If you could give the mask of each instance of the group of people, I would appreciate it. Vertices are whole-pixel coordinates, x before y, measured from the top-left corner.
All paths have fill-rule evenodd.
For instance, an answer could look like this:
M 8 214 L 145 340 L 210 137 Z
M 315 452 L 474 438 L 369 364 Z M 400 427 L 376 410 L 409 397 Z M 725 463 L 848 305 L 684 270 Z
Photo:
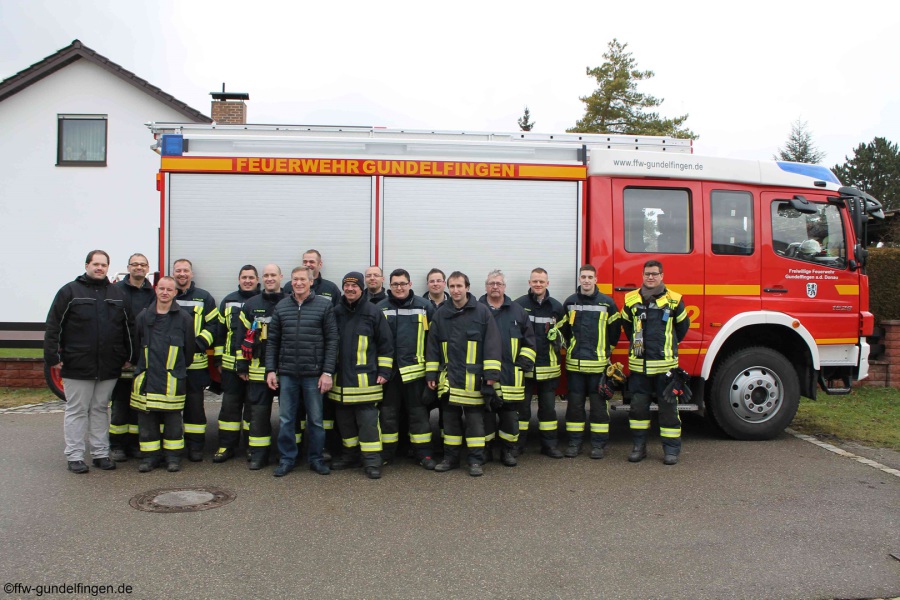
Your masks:
M 383 466 L 408 455 L 426 469 L 445 473 L 466 463 L 469 475 L 480 476 L 497 449 L 500 463 L 513 468 L 526 446 L 533 396 L 537 396 L 541 454 L 557 459 L 581 455 L 589 431 L 590 458 L 602 459 L 609 438 L 610 358 L 623 330 L 629 341 L 631 463 L 645 459 L 652 401 L 656 396 L 665 465 L 676 465 L 682 446 L 677 404 L 665 390 L 678 366 L 678 345 L 691 325 L 680 294 L 665 287 L 661 262 L 652 260 L 643 265 L 643 286 L 626 294 L 621 312 L 612 298 L 599 291 L 593 265 L 580 267 L 578 290 L 562 302 L 550 296 L 548 271 L 537 267 L 530 273 L 528 294 L 514 300 L 507 296 L 505 275 L 497 269 L 487 274 L 484 296 L 474 297 L 467 274 L 433 269 L 427 274 L 427 293 L 417 297 L 406 269 L 394 269 L 386 281 L 380 266 L 345 274 L 339 287 L 321 277 L 322 255 L 311 248 L 286 282 L 277 264 L 241 267 L 237 288 L 217 305 L 211 295 L 194 284 L 192 265 L 186 258 L 174 261 L 172 273 L 150 286 L 148 259 L 140 253 L 129 257 L 127 277 L 113 285 L 108 279 L 109 256 L 99 249 L 88 254 L 84 274 L 60 289 L 48 314 L 44 358 L 51 369 L 60 369 L 67 401 L 64 424 L 68 470 L 87 473 L 85 437 L 89 438 L 93 466 L 107 470 L 132 456 L 141 458 L 138 469 L 145 473 L 163 465 L 171 472 L 180 471 L 183 454 L 191 461 L 203 461 L 206 426 L 204 391 L 210 384 L 208 348 L 221 375 L 223 398 L 218 421 L 219 441 L 212 462 L 221 463 L 235 457 L 243 435 L 251 471 L 266 467 L 273 454 L 271 411 L 275 396 L 279 401 L 276 478 L 294 470 L 304 441 L 309 469 L 325 476 L 332 470 L 359 468 L 371 479 L 381 478 Z M 566 445 L 559 444 L 556 399 L 564 359 L 567 379 Z M 433 445 L 430 416 L 439 409 L 443 448 Z

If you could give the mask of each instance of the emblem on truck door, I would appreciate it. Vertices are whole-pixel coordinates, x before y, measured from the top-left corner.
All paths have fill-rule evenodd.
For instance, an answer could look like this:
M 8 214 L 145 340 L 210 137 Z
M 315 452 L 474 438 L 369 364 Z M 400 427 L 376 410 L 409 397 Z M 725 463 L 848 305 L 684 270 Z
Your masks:
M 816 297 L 817 293 L 817 283 L 806 283 L 806 291 L 808 298 L 812 298 Z

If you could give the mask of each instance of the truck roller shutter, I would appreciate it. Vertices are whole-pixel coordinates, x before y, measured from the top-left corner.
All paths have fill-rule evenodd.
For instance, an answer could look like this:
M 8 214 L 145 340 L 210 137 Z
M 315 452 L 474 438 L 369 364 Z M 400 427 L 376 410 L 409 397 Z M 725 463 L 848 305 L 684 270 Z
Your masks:
M 290 271 L 302 263 L 302 252 L 313 247 L 322 253 L 324 263 L 322 275 L 340 286 L 342 275 L 351 270 L 362 270 L 369 264 L 371 255 L 372 179 L 366 177 L 310 176 L 176 173 L 169 176 L 167 216 L 168 240 L 167 265 L 170 270 L 174 260 L 184 257 L 192 260 L 196 284 L 212 293 L 217 302 L 237 288 L 239 269 L 246 264 L 253 264 L 261 272 L 266 263 L 274 262 L 282 268 L 285 283 L 290 280 Z
M 506 274 L 507 286 L 506 293 L 513 299 L 527 292 L 530 270 L 539 266 L 549 271 L 551 295 L 561 300 L 573 292 L 577 282 L 577 270 L 580 257 L 580 188 L 577 182 L 563 181 L 481 180 L 386 177 L 383 186 L 383 240 L 381 253 L 386 277 L 393 268 L 405 268 L 410 272 L 414 290 L 419 296 L 427 292 L 426 274 L 433 267 L 441 268 L 448 276 L 454 269 L 467 273 L 471 282 L 470 292 L 477 297 L 484 295 L 484 281 L 489 270 L 500 269 Z

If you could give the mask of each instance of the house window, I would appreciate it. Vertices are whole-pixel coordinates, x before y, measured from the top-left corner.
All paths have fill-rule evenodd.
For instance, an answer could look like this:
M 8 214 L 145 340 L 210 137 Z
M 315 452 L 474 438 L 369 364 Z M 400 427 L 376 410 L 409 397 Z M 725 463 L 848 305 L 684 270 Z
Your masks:
M 57 166 L 107 166 L 107 115 L 67 115 L 59 114 L 58 119 L 58 139 Z

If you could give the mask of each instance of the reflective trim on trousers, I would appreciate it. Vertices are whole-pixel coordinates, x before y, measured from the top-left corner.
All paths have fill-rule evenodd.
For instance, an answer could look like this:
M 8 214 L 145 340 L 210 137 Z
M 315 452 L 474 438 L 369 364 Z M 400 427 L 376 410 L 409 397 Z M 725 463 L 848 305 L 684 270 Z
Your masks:
M 630 429 L 635 430 L 648 430 L 650 427 L 650 420 L 629 420 Z

